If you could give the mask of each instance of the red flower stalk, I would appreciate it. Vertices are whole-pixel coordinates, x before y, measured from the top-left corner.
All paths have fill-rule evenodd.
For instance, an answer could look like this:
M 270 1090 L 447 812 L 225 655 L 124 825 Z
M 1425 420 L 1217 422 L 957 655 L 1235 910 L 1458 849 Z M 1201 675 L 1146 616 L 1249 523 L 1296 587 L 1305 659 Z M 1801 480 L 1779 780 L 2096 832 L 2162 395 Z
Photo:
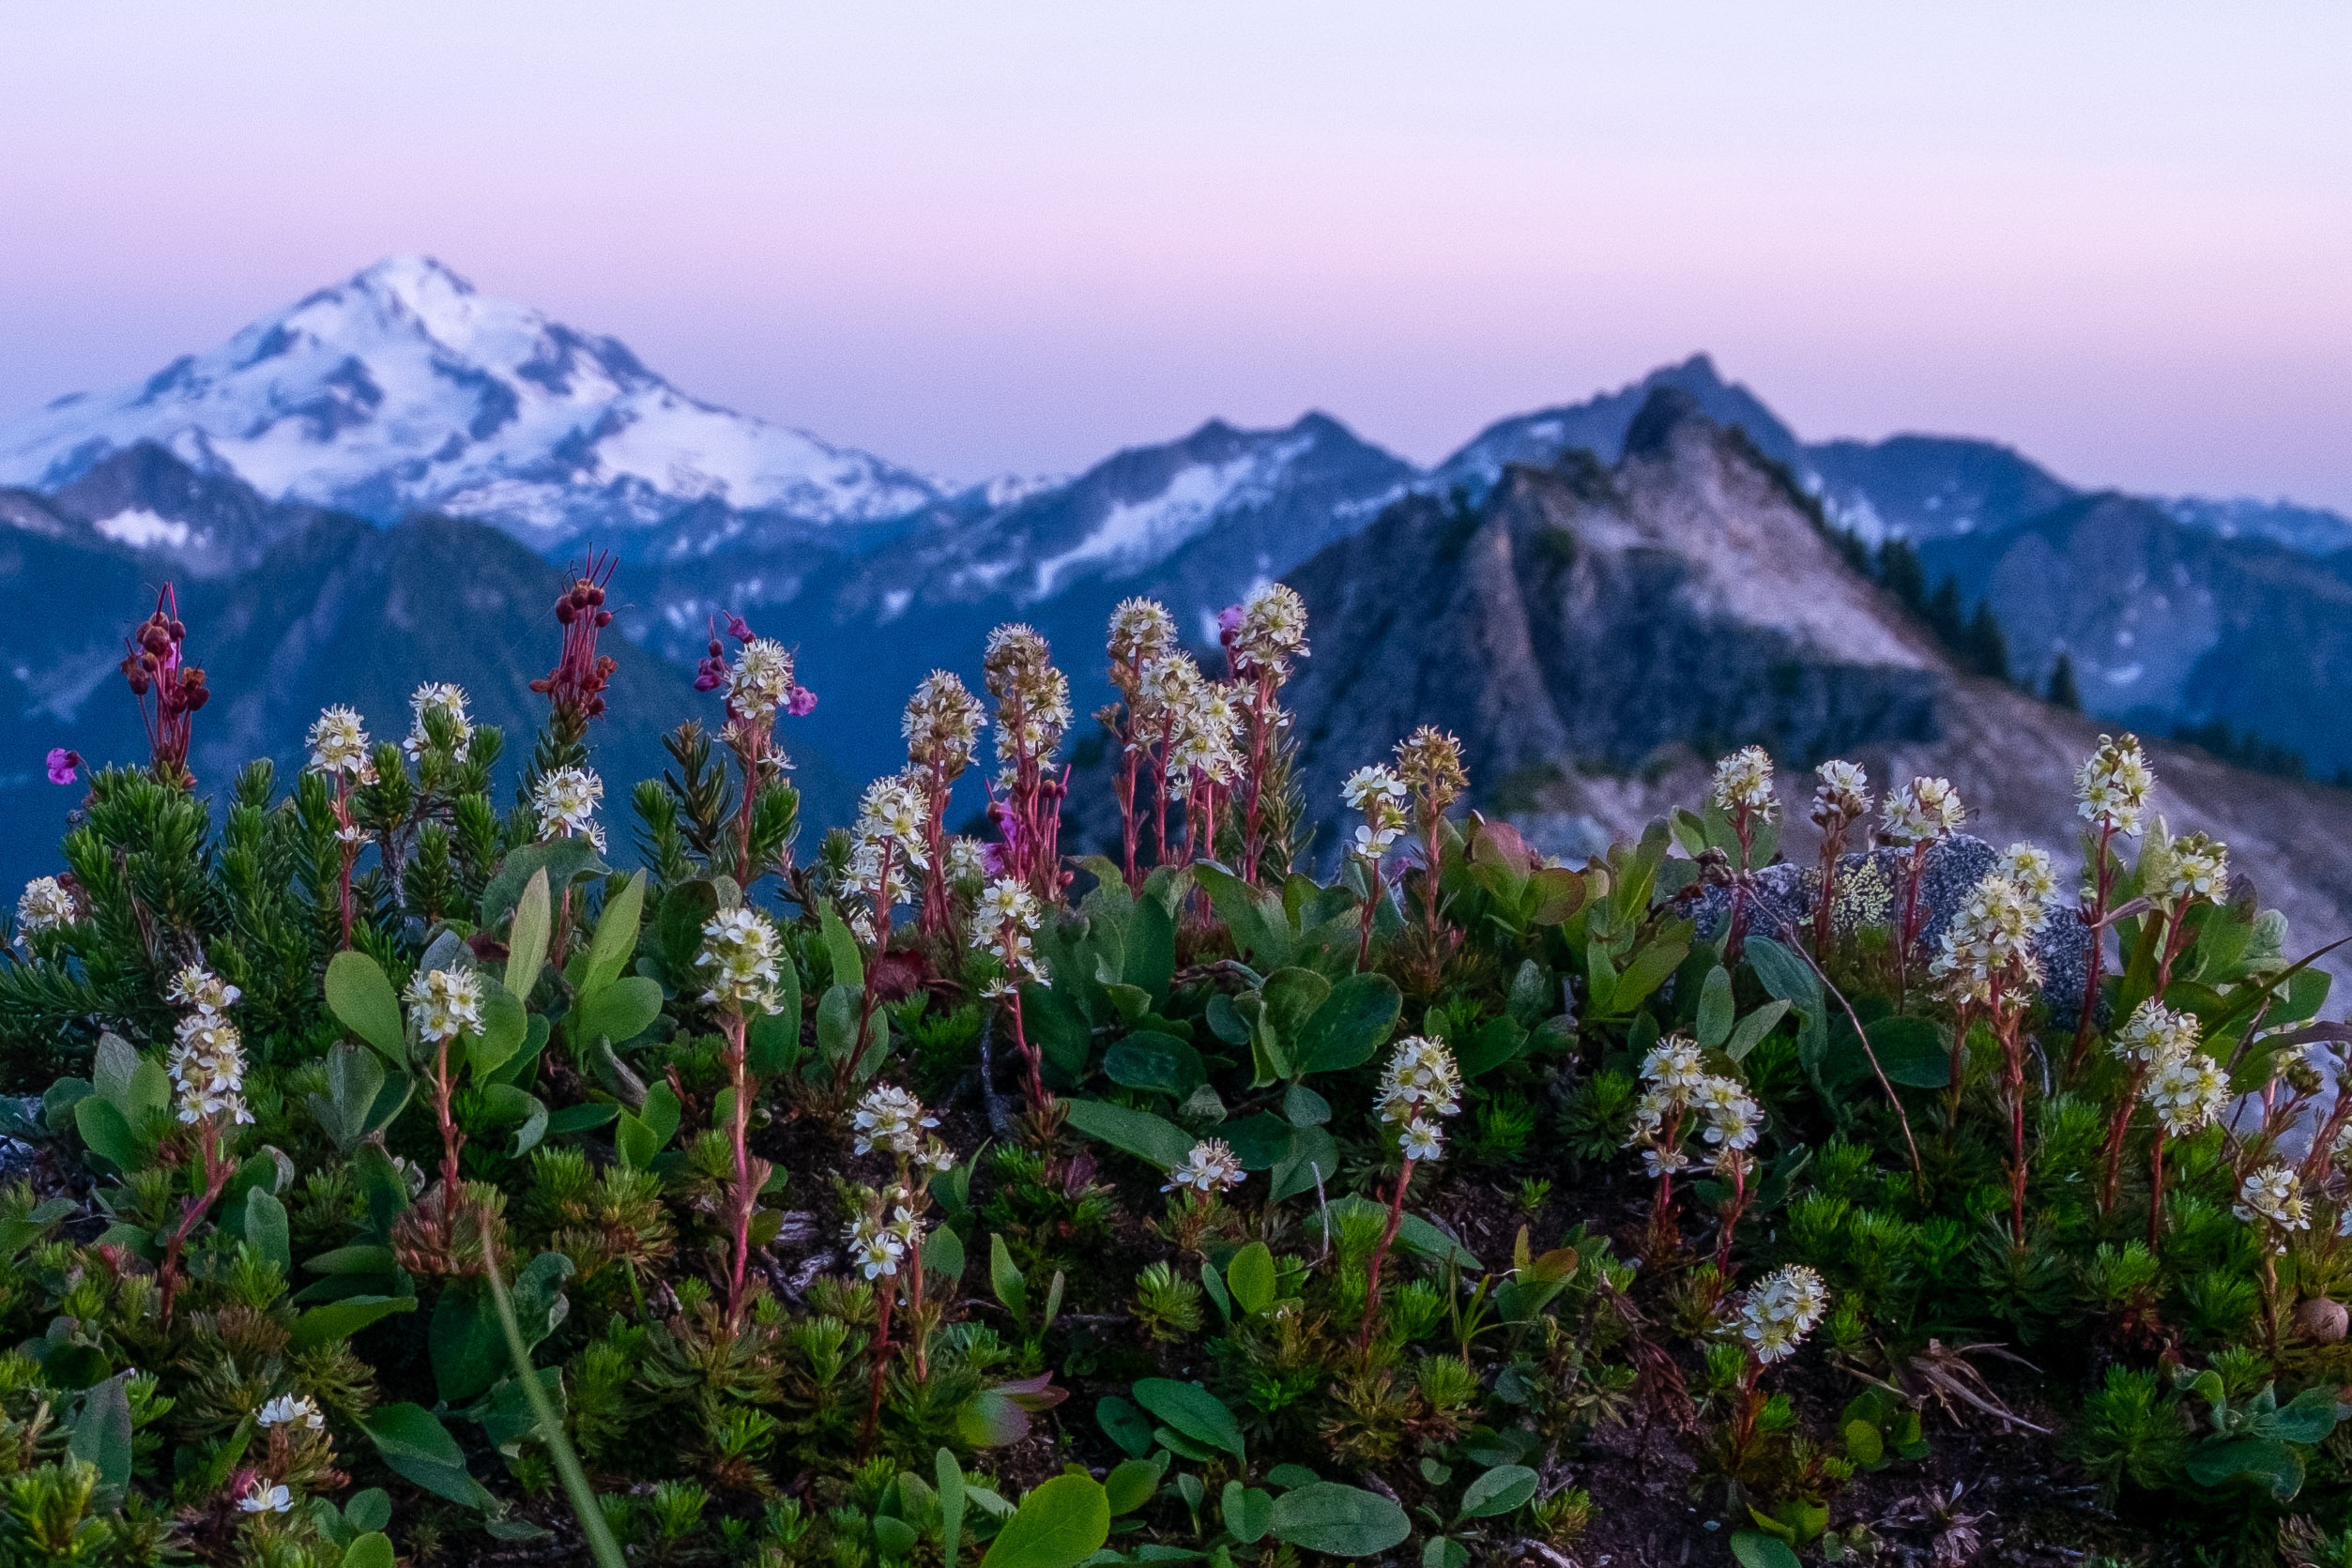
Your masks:
M 154 613 L 125 641 L 128 651 L 120 668 L 138 704 L 150 744 L 152 772 L 162 782 L 192 787 L 194 781 L 185 763 L 190 748 L 192 715 L 209 700 L 203 669 L 184 663 L 185 626 L 178 617 L 175 586 L 167 582 L 160 589 Z
M 556 601 L 555 614 L 564 632 L 559 662 L 548 677 L 530 682 L 532 691 L 548 696 L 559 727 L 577 735 L 585 731 L 587 721 L 603 715 L 607 708 L 603 694 L 617 662 L 611 657 L 597 653 L 597 634 L 613 621 L 613 613 L 605 607 L 608 585 L 618 563 L 611 553 L 589 553 L 577 578 Z

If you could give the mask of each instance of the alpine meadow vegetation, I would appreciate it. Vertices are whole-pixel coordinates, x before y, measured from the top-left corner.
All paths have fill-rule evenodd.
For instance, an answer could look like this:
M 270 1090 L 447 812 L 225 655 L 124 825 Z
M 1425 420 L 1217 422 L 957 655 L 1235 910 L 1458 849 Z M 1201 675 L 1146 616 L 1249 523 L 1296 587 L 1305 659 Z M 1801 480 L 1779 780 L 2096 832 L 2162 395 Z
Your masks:
M 122 662 L 152 746 L 138 767 L 50 758 L 52 780 L 85 792 L 55 872 L 22 891 L 1 967 L 0 1563 L 361 1568 L 475 1561 L 1039 1568 L 1096 1564 L 1797 1562 L 2352 1562 L 2351 1105 L 2332 1093 L 2352 1028 L 2319 1021 L 2329 979 L 2203 835 L 2168 830 L 2151 761 L 2131 736 L 2105 738 L 2079 772 L 2080 845 L 1984 845 L 1953 786 L 1822 758 L 1798 792 L 1818 844 L 1781 853 L 1791 790 L 1761 746 L 1726 755 L 1706 797 L 1586 864 L 1560 864 L 1475 810 L 1461 745 L 1433 725 L 1365 757 L 1333 801 L 1304 799 L 1284 687 L 1312 650 L 1305 604 L 1275 584 L 1222 615 L 1215 651 L 1186 649 L 1167 607 L 1130 599 L 1107 627 L 1105 767 L 1074 770 L 1071 682 L 1035 630 L 1005 625 L 985 645 L 984 693 L 935 672 L 906 705 L 907 764 L 829 831 L 801 821 L 790 726 L 814 705 L 786 641 L 716 619 L 661 777 L 611 787 L 596 769 L 613 561 L 591 557 L 562 595 L 545 720 L 498 795 L 509 742 L 448 683 L 420 687 L 396 739 L 347 706 L 319 715 L 300 771 L 197 780 L 187 760 L 209 692 L 168 587 Z M 1116 799 L 1117 835 L 1067 844 L 1062 803 L 1088 787 Z

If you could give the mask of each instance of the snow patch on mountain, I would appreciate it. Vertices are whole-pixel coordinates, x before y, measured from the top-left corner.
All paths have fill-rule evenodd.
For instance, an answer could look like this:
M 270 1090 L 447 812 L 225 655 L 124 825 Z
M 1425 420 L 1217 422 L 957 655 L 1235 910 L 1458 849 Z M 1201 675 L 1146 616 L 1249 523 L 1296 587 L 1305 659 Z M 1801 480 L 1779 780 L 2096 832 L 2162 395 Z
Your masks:
M 592 528 L 647 527 L 703 499 L 827 524 L 874 522 L 904 515 L 941 499 L 940 485 L 867 454 L 695 401 L 663 381 L 617 340 L 582 333 L 524 306 L 487 297 L 431 258 L 393 257 L 248 327 L 211 354 L 183 357 L 139 387 L 63 400 L 0 430 L 0 481 L 53 490 L 143 438 L 161 443 L 200 471 L 234 473 L 266 495 L 343 508 L 383 520 L 428 510 L 485 518 L 545 549 Z
M 1158 495 L 1115 503 L 1077 544 L 1037 563 L 1034 592 L 1038 598 L 1051 595 L 1058 581 L 1073 568 L 1096 562 L 1111 568 L 1145 566 L 1163 558 L 1204 530 L 1225 510 L 1271 498 L 1274 479 L 1313 445 L 1312 436 L 1299 436 L 1218 463 L 1193 464 L 1179 469 Z
M 186 522 L 166 518 L 147 509 L 134 507 L 93 523 L 92 527 L 99 536 L 140 549 L 162 545 L 177 548 L 187 545 L 193 531 Z

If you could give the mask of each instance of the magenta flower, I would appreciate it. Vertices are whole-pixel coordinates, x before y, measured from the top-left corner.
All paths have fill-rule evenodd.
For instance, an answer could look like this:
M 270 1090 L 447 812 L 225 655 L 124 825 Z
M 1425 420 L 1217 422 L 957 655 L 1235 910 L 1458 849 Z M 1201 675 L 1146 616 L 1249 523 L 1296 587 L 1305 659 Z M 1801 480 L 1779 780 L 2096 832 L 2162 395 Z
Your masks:
M 64 748 L 53 748 L 46 754 L 48 778 L 53 784 L 67 785 L 77 782 L 77 770 L 84 761 L 77 752 Z
M 796 683 L 791 689 L 786 710 L 792 717 L 805 717 L 817 704 L 817 694 L 811 690 Z

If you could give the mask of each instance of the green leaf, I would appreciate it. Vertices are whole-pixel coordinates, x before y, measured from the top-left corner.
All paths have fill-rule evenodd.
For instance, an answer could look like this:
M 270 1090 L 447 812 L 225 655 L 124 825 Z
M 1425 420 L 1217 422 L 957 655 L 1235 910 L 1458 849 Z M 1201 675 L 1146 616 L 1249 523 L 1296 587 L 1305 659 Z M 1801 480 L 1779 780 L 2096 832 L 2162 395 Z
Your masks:
M 922 1256 L 925 1270 L 940 1276 L 952 1285 L 960 1283 L 967 1270 L 968 1258 L 962 1240 L 953 1228 L 943 1225 L 933 1231 L 924 1245 Z
M 1464 1078 L 1475 1078 L 1514 1058 L 1524 1049 L 1530 1034 L 1524 1026 L 1509 1016 L 1499 1016 L 1486 1022 L 1473 1035 L 1458 1057 L 1458 1065 Z
M 1883 1438 L 1877 1427 L 1866 1421 L 1856 1419 L 1845 1423 L 1842 1433 L 1847 1457 L 1865 1469 L 1876 1469 L 1885 1462 L 1885 1446 Z
M 551 897 L 545 868 L 535 870 L 517 903 L 509 936 L 509 956 L 502 980 L 507 990 L 519 997 L 527 997 L 535 987 L 546 960 L 552 931 Z
M 243 1240 L 253 1246 L 279 1270 L 282 1276 L 291 1277 L 294 1271 L 287 1211 L 275 1195 L 257 1186 L 247 1191 L 243 1211 Z
M 1277 1539 L 1301 1548 L 1336 1557 L 1356 1558 L 1373 1556 L 1401 1544 L 1412 1531 L 1409 1519 L 1400 1505 L 1370 1492 L 1335 1483 L 1318 1482 L 1287 1490 L 1274 1500 L 1270 1529 Z
M 1111 1512 L 1106 1487 L 1082 1473 L 1052 1477 L 1024 1497 L 1017 1511 L 1000 1529 L 982 1560 L 982 1568 L 1075 1568 L 1103 1546 L 1109 1533 Z
M 1456 1516 L 1461 1519 L 1492 1517 L 1512 1513 L 1533 1499 L 1540 1480 L 1535 1470 L 1520 1465 L 1504 1465 L 1490 1469 L 1473 1481 L 1464 1493 Z
M 388 1076 L 382 1058 L 365 1047 L 349 1043 L 341 1043 L 329 1049 L 327 1058 L 328 1094 L 310 1096 L 309 1106 L 337 1149 L 348 1152 L 370 1129 L 371 1115 Z
M 1138 1404 L 1179 1433 L 1203 1445 L 1220 1449 L 1239 1459 L 1246 1459 L 1243 1435 L 1231 1411 L 1216 1397 L 1199 1385 L 1167 1378 L 1145 1378 L 1136 1383 L 1131 1390 Z
M 1340 1165 L 1338 1145 L 1327 1128 L 1320 1126 L 1296 1127 L 1288 1152 L 1272 1167 L 1269 1199 L 1275 1202 L 1317 1189 L 1318 1175 L 1327 1184 Z
M 1731 1550 L 1740 1568 L 1802 1568 L 1799 1560 L 1791 1546 L 1775 1536 L 1757 1531 L 1733 1532 L 1730 1541 Z
M 1162 1473 L 1162 1466 L 1147 1458 L 1130 1458 L 1114 1467 L 1106 1477 L 1104 1482 L 1111 1514 L 1115 1516 L 1131 1513 L 1146 1504 L 1158 1490 Z
M 500 1332 L 486 1290 L 477 1282 L 467 1282 L 446 1288 L 436 1303 L 428 1332 L 429 1351 L 437 1389 L 444 1403 L 456 1404 L 486 1392 L 504 1371 L 505 1351 Z
M 1014 1261 L 1001 1235 L 991 1233 L 990 1280 L 992 1291 L 1001 1304 L 1019 1320 L 1027 1317 L 1026 1278 Z
M 1228 1481 L 1221 1494 L 1221 1514 L 1225 1527 L 1243 1545 L 1254 1545 L 1265 1536 L 1272 1525 L 1275 1500 L 1273 1494 L 1261 1489 L 1246 1487 L 1239 1481 Z
M 1113 1043 L 1105 1054 L 1103 1073 L 1120 1087 L 1165 1093 L 1182 1102 L 1205 1081 L 1205 1071 L 1199 1053 L 1188 1043 L 1170 1035 L 1154 1031 L 1138 1031 Z
M 551 896 L 560 893 L 581 875 L 604 875 L 611 869 L 603 862 L 593 844 L 586 838 L 571 837 L 521 846 L 509 853 L 483 891 L 481 908 L 482 927 L 492 929 L 507 920 L 510 911 L 515 908 L 533 875 L 543 874 L 547 876 Z
M 2299 1453 L 2291 1444 L 2272 1439 L 2243 1437 L 2217 1441 L 2209 1439 L 2192 1448 L 2186 1467 L 2189 1477 L 2202 1486 L 2219 1488 L 2242 1479 L 2267 1487 L 2275 1499 L 2283 1502 L 2294 1499 L 2304 1482 L 2304 1462 Z
M 1869 1023 L 1864 1033 L 1886 1075 L 1893 1083 L 1922 1088 L 1947 1088 L 1950 1080 L 1948 1049 L 1933 1021 L 1915 1016 L 1890 1016 Z
M 1253 888 L 1227 869 L 1203 861 L 1193 868 L 1197 884 L 1208 892 L 1216 915 L 1224 921 L 1244 956 L 1261 972 L 1272 972 L 1291 964 L 1294 948 L 1289 921 L 1280 899 L 1269 891 Z
M 1183 1163 L 1189 1154 L 1195 1139 L 1171 1122 L 1150 1113 L 1132 1110 L 1100 1101 L 1072 1100 L 1063 1102 L 1070 1124 L 1080 1132 L 1167 1171 Z
M 637 1114 L 621 1113 L 616 1131 L 616 1148 L 624 1164 L 634 1169 L 646 1169 L 677 1131 L 681 1116 L 681 1105 L 666 1079 L 657 1079 L 649 1086 L 643 1106 Z
M 2270 1412 L 2254 1416 L 2248 1425 L 2253 1435 L 2314 1446 L 2326 1439 L 2337 1424 L 2337 1390 L 2330 1385 L 2305 1389 L 2288 1404 Z
M 1730 973 L 1718 963 L 1708 970 L 1700 994 L 1694 1032 L 1697 1043 L 1707 1050 L 1720 1047 L 1731 1038 L 1734 1020 L 1734 1004 Z
M 339 1568 L 396 1568 L 396 1557 L 389 1537 L 380 1531 L 371 1531 L 356 1538 L 344 1549 Z
M 1302 1084 L 1293 1084 L 1285 1090 L 1282 1116 L 1296 1128 L 1320 1127 L 1329 1122 L 1332 1113 L 1330 1104 L 1322 1095 Z
M 418 1303 L 414 1297 L 360 1294 L 304 1311 L 295 1321 L 290 1333 L 290 1347 L 297 1351 L 314 1349 L 344 1340 L 360 1330 L 392 1314 L 416 1311 Z M 324 1259 L 312 1259 L 309 1266 L 314 1268 Z
M 1401 1013 L 1402 997 L 1396 983 L 1385 975 L 1369 973 L 1348 975 L 1332 987 L 1329 996 L 1300 1028 L 1291 1061 L 1301 1074 L 1348 1071 L 1365 1064 L 1388 1041 Z
M 72 1115 L 79 1134 L 87 1148 L 127 1174 L 145 1166 L 153 1149 L 150 1143 L 134 1133 L 114 1103 L 98 1094 L 91 1094 L 75 1103 Z
M 493 1083 L 483 1092 L 485 1109 L 493 1125 L 516 1127 L 515 1142 L 508 1151 L 508 1158 L 522 1159 L 543 1140 L 551 1120 L 546 1105 L 535 1096 L 510 1084 Z
M 486 974 L 482 976 L 482 1029 L 472 1041 L 467 1058 L 471 1075 L 476 1084 L 490 1082 L 496 1071 L 517 1054 L 529 1033 L 529 1015 L 521 998 Z
M 588 1131 L 613 1121 L 621 1112 L 618 1105 L 609 1102 L 591 1102 L 556 1109 L 550 1114 L 548 1131 L 551 1135 Z
M 570 1020 L 571 1036 L 577 1043 L 603 1037 L 618 1044 L 634 1039 L 648 1029 L 660 1014 L 664 997 L 659 982 L 642 976 L 626 976 L 585 997 Z
M 133 1425 L 125 1384 L 130 1374 L 122 1374 L 93 1386 L 84 1393 L 73 1421 L 67 1452 L 73 1457 L 97 1467 L 101 1493 L 118 1504 L 130 1481 L 133 1456 Z
M 788 962 L 779 964 L 779 973 L 785 983 L 784 1005 L 776 1014 L 763 1013 L 750 1020 L 746 1041 L 746 1062 L 751 1072 L 762 1077 L 775 1077 L 788 1073 L 798 1060 L 802 1048 L 802 1021 L 797 969 Z
M 461 1448 L 431 1412 L 412 1402 L 380 1407 L 359 1423 L 389 1469 L 409 1481 L 451 1501 L 480 1509 L 495 1501 L 466 1470 Z
M 405 1026 L 399 1000 L 388 978 L 375 960 L 357 951 L 339 951 L 329 962 L 324 978 L 324 994 L 328 1007 L 342 1026 L 396 1063 L 405 1066 Z
M 624 883 L 620 891 L 607 899 L 602 910 L 591 941 L 587 970 L 580 990 L 590 995 L 611 984 L 627 968 L 634 951 L 640 928 L 648 875 L 641 870 Z
M 1092 1049 L 1092 1029 L 1086 1016 L 1062 989 L 1029 983 L 1021 988 L 1022 1019 L 1027 1039 L 1046 1064 L 1065 1081 L 1075 1083 L 1085 1074 Z
M 886 1515 L 878 1514 L 872 1517 L 871 1525 L 877 1548 L 885 1560 L 901 1560 L 909 1555 L 921 1539 L 917 1530 L 905 1521 Z
M 1175 969 L 1176 930 L 1173 915 L 1157 899 L 1147 896 L 1137 903 L 1128 921 L 1121 980 L 1148 993 L 1155 1002 L 1166 1000 Z
M 1772 1030 L 1791 1009 L 1792 1003 L 1777 998 L 1749 1012 L 1741 1020 L 1725 1047 L 1726 1054 L 1733 1062 L 1743 1060 Z
M 955 1455 L 945 1447 L 935 1453 L 935 1471 L 938 1482 L 937 1493 L 940 1513 L 940 1534 L 944 1568 L 956 1568 L 962 1542 L 962 1521 L 965 1509 L 965 1482 Z
M 1272 1253 L 1263 1241 L 1254 1241 L 1237 1251 L 1226 1266 L 1226 1278 L 1233 1300 L 1246 1315 L 1261 1312 L 1276 1299 L 1277 1272 Z
M 855 936 L 843 921 L 830 901 L 820 907 L 820 930 L 832 969 L 830 985 L 846 986 L 862 996 L 864 982 L 863 954 Z
M 1153 1445 L 1152 1425 L 1130 1402 L 1116 1395 L 1106 1395 L 1097 1402 L 1095 1412 L 1097 1424 L 1124 1453 L 1134 1457 L 1142 1457 L 1150 1453 Z
M 140 1130 L 154 1117 L 168 1109 L 172 1092 L 169 1077 L 162 1067 L 141 1054 L 124 1038 L 110 1032 L 102 1036 L 94 1057 L 95 1091 L 116 1107 L 128 1124 Z

